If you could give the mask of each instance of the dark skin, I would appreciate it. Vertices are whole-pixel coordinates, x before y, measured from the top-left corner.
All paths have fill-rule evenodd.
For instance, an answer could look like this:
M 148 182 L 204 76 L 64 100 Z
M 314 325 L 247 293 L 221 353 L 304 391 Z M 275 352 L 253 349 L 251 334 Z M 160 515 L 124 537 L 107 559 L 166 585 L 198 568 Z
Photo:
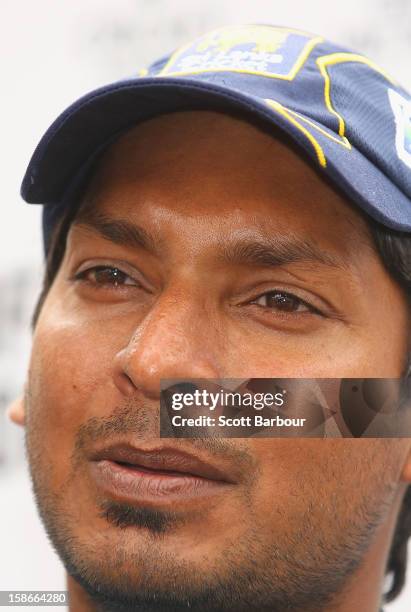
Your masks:
M 206 440 L 173 440 L 173 445 L 222 466 L 233 482 L 209 499 L 162 501 L 159 506 L 135 517 L 135 524 L 123 530 L 99 514 L 102 497 L 89 473 L 88 451 L 101 439 L 126 439 L 147 450 L 165 441 L 158 438 L 159 383 L 161 378 L 340 377 L 400 377 L 406 364 L 409 319 L 405 296 L 386 271 L 373 248 L 366 224 L 360 213 L 289 146 L 247 122 L 218 113 L 198 111 L 163 116 L 136 127 L 111 146 L 90 183 L 81 212 L 70 229 L 64 259 L 37 321 L 25 397 L 11 407 L 12 420 L 26 426 L 28 455 L 37 500 L 47 529 L 71 576 L 68 580 L 72 611 L 134 609 L 127 605 L 116 607 L 122 595 L 147 610 L 249 610 L 337 612 L 375 612 L 379 607 L 385 566 L 398 513 L 407 484 L 411 482 L 411 444 L 409 439 L 226 439 L 217 446 Z M 97 584 L 103 588 L 107 602 L 98 605 L 93 594 Z M 154 530 L 157 518 L 165 528 L 161 536 Z M 141 229 L 132 233 L 125 222 Z

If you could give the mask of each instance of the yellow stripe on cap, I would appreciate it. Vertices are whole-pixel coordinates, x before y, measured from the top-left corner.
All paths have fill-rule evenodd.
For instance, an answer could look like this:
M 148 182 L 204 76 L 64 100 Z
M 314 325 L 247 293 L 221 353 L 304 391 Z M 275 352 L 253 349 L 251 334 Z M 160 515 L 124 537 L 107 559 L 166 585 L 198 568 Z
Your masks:
M 339 114 L 333 106 L 331 100 L 331 81 L 327 70 L 327 66 L 333 65 L 341 63 L 353 62 L 365 64 L 386 78 L 390 83 L 394 83 L 393 79 L 375 63 L 367 58 L 361 55 L 350 53 L 344 53 L 334 53 L 317 58 L 316 62 L 323 77 L 325 82 L 324 91 L 324 98 L 327 109 L 337 118 L 339 127 L 338 132 L 341 137 L 345 137 L 345 125 L 343 117 Z
M 281 115 L 285 118 L 302 133 L 309 141 L 313 147 L 316 153 L 318 161 L 321 166 L 325 168 L 327 164 L 326 158 L 323 150 L 321 146 L 317 140 L 304 126 L 299 123 L 295 117 L 291 114 L 292 112 L 281 104 L 278 101 L 266 98 L 265 101 L 270 107 Z

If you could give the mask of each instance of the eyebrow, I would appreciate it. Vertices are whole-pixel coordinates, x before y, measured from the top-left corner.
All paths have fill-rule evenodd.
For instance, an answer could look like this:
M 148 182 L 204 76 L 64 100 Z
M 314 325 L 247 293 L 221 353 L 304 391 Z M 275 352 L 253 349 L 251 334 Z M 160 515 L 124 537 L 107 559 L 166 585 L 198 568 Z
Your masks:
M 226 263 L 237 265 L 246 265 L 258 267 L 277 267 L 300 262 L 315 264 L 346 270 L 350 267 L 347 261 L 336 254 L 324 251 L 311 241 L 291 235 L 278 235 L 259 239 L 243 239 L 232 244 L 221 243 L 218 259 Z M 90 207 L 80 213 L 73 224 L 84 226 L 97 232 L 104 238 L 116 244 L 134 249 L 144 249 L 153 254 L 158 254 L 160 243 L 151 234 L 141 227 L 125 219 L 111 217 Z
M 132 223 L 125 219 L 118 219 L 112 218 L 99 211 L 88 209 L 80 213 L 73 224 L 84 226 L 97 232 L 104 238 L 116 244 L 134 249 L 144 249 L 152 253 L 157 253 L 158 249 L 156 241 L 153 236 L 141 227 Z
M 348 262 L 336 254 L 324 251 L 311 242 L 294 236 L 282 235 L 278 235 L 271 238 L 256 241 L 252 240 L 243 240 L 231 245 L 223 244 L 221 259 L 229 263 L 247 265 L 274 267 L 283 266 L 289 264 L 301 262 L 315 264 L 319 264 L 330 267 L 342 269 L 346 271 L 350 267 Z

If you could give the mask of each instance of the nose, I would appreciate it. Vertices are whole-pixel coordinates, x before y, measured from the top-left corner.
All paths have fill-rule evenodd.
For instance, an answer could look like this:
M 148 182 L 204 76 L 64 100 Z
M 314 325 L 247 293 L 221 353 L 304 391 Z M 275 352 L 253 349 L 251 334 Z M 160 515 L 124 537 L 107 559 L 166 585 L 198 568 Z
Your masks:
M 164 295 L 160 297 L 147 315 L 133 331 L 127 345 L 116 354 L 114 366 L 114 381 L 119 390 L 127 396 L 138 390 L 148 398 L 160 399 L 160 379 L 203 378 L 221 378 L 221 370 L 217 362 L 218 342 L 216 335 L 216 326 L 212 324 L 204 305 L 195 304 L 181 293 L 177 295 Z

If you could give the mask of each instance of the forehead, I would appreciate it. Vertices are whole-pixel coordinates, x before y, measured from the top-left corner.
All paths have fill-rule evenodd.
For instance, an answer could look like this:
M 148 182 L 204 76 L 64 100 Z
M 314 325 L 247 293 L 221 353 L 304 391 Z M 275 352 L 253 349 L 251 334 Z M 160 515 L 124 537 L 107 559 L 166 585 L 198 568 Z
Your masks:
M 131 129 L 116 141 L 103 156 L 88 187 L 83 207 L 96 209 L 110 216 L 120 216 L 140 224 L 158 225 L 159 221 L 183 220 L 187 231 L 201 222 L 211 229 L 231 232 L 296 233 L 311 236 L 343 250 L 349 250 L 351 243 L 370 243 L 368 228 L 357 208 L 325 180 L 280 133 L 268 131 L 242 118 L 212 111 L 187 111 L 159 116 Z

